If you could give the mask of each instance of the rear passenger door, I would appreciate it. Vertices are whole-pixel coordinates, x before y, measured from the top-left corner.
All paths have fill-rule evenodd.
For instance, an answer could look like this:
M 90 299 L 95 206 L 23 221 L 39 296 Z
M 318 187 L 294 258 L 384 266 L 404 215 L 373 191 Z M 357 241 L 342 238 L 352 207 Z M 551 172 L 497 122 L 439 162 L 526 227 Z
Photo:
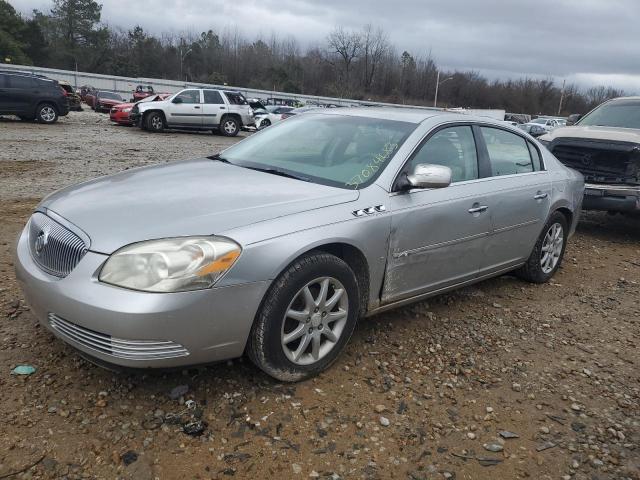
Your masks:
M 221 93 L 216 90 L 209 90 L 205 89 L 203 92 L 204 99 L 203 110 L 203 125 L 209 127 L 214 127 L 218 126 L 222 115 L 226 112 L 226 105 Z
M 508 269 L 524 262 L 529 256 L 548 216 L 550 206 L 551 184 L 549 175 L 542 164 L 541 155 L 536 146 L 523 136 L 506 129 L 490 126 L 475 126 L 478 147 L 482 161 L 488 163 L 492 175 L 485 180 L 491 191 L 487 195 L 487 204 L 492 226 L 492 231 L 483 256 L 479 275 L 492 273 Z
M 0 73 L 0 113 L 5 112 L 9 113 L 11 101 L 9 96 L 8 83 L 8 75 Z
M 30 77 L 21 75 L 7 75 L 8 83 L 6 97 L 8 102 L 9 110 L 18 114 L 28 114 L 30 109 L 36 85 L 34 79 Z
M 172 101 L 171 106 L 166 113 L 167 125 L 175 127 L 189 127 L 198 128 L 202 127 L 202 106 L 200 90 L 196 89 L 190 89 L 180 92 Z

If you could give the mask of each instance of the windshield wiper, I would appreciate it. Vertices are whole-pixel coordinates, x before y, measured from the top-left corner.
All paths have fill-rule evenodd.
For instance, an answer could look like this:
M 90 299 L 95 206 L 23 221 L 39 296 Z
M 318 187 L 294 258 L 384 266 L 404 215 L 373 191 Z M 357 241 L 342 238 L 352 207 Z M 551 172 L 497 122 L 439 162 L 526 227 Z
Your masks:
M 208 158 L 212 160 L 216 160 L 224 163 L 231 164 L 231 162 L 227 159 L 223 157 L 219 154 L 217 154 L 207 157 Z
M 272 167 L 247 167 L 246 168 L 271 174 L 303 181 L 308 182 L 311 180 L 306 177 L 292 174 Z

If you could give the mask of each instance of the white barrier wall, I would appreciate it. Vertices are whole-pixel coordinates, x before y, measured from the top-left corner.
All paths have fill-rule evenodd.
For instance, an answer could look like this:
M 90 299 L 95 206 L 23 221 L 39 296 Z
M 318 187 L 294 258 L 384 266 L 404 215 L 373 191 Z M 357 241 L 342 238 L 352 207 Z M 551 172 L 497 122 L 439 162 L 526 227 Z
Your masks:
M 138 78 L 133 78 L 72 71 L 29 66 L 0 63 L 0 70 L 24 71 L 49 77 L 56 80 L 64 80 L 78 88 L 84 85 L 91 85 L 96 88 L 118 92 L 126 99 L 130 98 L 135 87 L 140 84 L 145 85 L 152 85 L 155 91 L 159 93 L 173 93 L 187 87 L 210 87 L 243 92 L 244 97 L 265 99 L 272 98 L 284 98 L 298 100 L 304 103 L 312 102 L 327 103 L 345 106 L 366 105 L 387 106 L 428 109 L 433 110 L 433 107 L 404 105 L 316 96 L 245 88 L 241 87 L 203 84 L 162 79 Z

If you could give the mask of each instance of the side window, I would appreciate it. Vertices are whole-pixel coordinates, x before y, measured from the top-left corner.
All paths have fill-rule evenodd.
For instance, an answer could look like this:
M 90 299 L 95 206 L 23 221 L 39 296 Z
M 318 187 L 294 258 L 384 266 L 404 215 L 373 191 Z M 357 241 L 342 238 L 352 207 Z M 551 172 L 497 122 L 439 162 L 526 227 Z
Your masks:
M 33 88 L 33 79 L 29 77 L 13 75 L 8 75 L 9 83 L 8 88 Z
M 417 164 L 435 164 L 449 167 L 452 171 L 452 183 L 478 178 L 478 165 L 476 148 L 471 126 L 457 126 L 440 130 L 427 140 L 412 157 L 405 169 L 406 174 L 412 172 Z
M 179 94 L 176 98 L 180 98 L 183 104 L 200 104 L 200 94 L 199 90 L 186 90 Z
M 533 166 L 535 171 L 539 171 L 544 170 L 542 163 L 541 155 L 539 151 L 531 142 L 527 142 L 527 145 L 529 149 L 531 158 L 533 162 Z
M 221 95 L 218 91 L 212 90 L 204 90 L 204 103 L 207 104 L 224 104 L 224 101 Z
M 533 172 L 534 168 L 531 155 L 525 139 L 513 133 L 500 129 L 488 127 L 480 127 L 484 139 L 487 147 L 493 176 L 499 176 L 523 173 Z

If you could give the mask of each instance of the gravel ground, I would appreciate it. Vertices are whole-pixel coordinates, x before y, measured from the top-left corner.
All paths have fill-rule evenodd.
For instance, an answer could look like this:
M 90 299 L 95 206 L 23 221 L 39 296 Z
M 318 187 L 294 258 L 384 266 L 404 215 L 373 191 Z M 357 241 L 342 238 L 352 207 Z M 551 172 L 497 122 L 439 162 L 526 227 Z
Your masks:
M 17 471 L 13 478 L 103 478 L 158 479 L 262 478 L 275 475 L 280 478 L 507 479 L 523 478 L 569 480 L 640 479 L 640 306 L 640 220 L 617 216 L 587 214 L 569 245 L 563 266 L 550 284 L 533 285 L 505 276 L 360 322 L 346 351 L 331 369 L 313 380 L 293 385 L 276 383 L 244 360 L 181 371 L 141 373 L 115 373 L 93 366 L 37 325 L 14 279 L 12 253 L 14 239 L 41 197 L 61 186 L 123 169 L 213 153 L 234 140 L 208 134 L 173 133 L 155 136 L 132 128 L 111 126 L 105 115 L 75 112 L 52 127 L 0 119 L 0 458 L 0 478 Z M 20 364 L 34 365 L 35 374 L 11 375 L 11 369 Z M 205 427 L 199 436 L 184 433 L 193 427 Z

